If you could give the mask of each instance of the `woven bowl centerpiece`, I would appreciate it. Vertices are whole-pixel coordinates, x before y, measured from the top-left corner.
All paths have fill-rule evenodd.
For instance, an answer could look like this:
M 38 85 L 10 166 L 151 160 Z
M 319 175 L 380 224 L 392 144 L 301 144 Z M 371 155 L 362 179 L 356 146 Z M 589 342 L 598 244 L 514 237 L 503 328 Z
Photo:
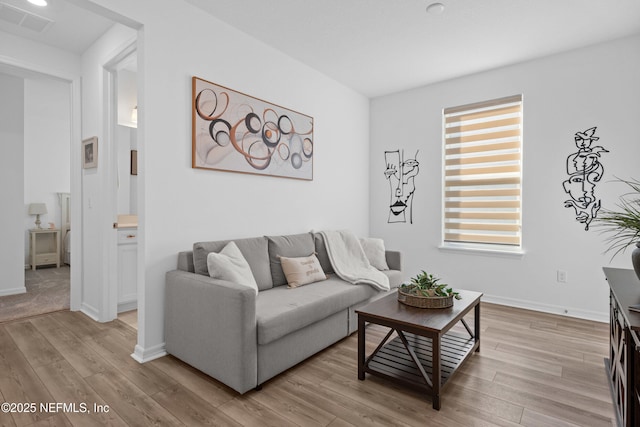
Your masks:
M 420 308 L 447 308 L 453 306 L 453 295 L 444 297 L 435 296 L 431 297 L 412 294 L 410 290 L 406 288 L 403 290 L 402 288 L 398 288 L 398 301 L 409 306 Z
M 410 283 L 401 285 L 398 289 L 398 301 L 409 306 L 420 308 L 447 308 L 453 306 L 453 299 L 460 299 L 460 295 L 447 285 L 438 283 L 441 280 L 423 271 L 411 279 Z

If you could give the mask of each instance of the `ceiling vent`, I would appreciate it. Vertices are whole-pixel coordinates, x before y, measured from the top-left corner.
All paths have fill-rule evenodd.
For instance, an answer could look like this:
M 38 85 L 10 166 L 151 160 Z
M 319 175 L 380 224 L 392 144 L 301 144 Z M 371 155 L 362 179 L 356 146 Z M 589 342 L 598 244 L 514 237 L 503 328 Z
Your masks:
M 42 34 L 53 22 L 52 20 L 37 15 L 10 5 L 5 3 L 0 2 L 0 19 Z

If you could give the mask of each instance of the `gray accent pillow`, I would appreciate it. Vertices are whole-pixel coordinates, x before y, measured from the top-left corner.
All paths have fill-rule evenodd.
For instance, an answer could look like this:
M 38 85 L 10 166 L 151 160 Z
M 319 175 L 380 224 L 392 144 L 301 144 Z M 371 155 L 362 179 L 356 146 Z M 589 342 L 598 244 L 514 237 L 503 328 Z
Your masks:
M 246 260 L 250 267 L 258 286 L 259 290 L 269 289 L 273 287 L 269 262 L 269 257 L 267 239 L 263 237 L 253 237 L 255 238 L 239 239 L 233 240 Z M 207 257 L 210 252 L 214 252 L 218 253 L 232 240 L 226 240 L 222 241 L 198 242 L 193 244 L 193 260 L 195 273 L 209 276 L 207 264 Z
M 313 233 L 314 237 L 316 255 L 325 274 L 333 274 L 334 272 L 332 265 L 328 256 L 323 236 L 319 233 Z
M 286 285 L 287 281 L 279 260 L 277 256 L 292 257 L 303 257 L 311 255 L 315 250 L 313 236 L 309 233 L 300 234 L 283 236 L 266 236 L 268 243 L 268 250 L 272 281 L 274 287 L 279 286 Z

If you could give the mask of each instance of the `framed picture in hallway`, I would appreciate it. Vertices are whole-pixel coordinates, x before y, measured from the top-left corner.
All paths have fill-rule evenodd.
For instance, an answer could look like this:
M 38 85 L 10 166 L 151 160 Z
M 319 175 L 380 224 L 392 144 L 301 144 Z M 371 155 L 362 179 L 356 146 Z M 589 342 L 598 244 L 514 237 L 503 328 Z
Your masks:
M 192 83 L 192 168 L 219 170 L 309 180 L 313 180 L 314 143 L 313 136 L 313 118 L 297 112 L 250 96 L 193 76 Z
M 84 169 L 97 168 L 98 160 L 98 137 L 92 137 L 82 141 L 82 164 Z

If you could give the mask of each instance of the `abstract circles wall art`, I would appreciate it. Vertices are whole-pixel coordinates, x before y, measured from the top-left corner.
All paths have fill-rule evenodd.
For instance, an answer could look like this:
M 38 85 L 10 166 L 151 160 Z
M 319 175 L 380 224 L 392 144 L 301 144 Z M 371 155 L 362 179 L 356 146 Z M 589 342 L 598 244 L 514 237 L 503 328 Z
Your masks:
M 193 76 L 192 83 L 192 168 L 228 171 L 309 180 L 313 180 L 313 159 L 314 151 L 313 128 L 313 118 L 207 81 Z

